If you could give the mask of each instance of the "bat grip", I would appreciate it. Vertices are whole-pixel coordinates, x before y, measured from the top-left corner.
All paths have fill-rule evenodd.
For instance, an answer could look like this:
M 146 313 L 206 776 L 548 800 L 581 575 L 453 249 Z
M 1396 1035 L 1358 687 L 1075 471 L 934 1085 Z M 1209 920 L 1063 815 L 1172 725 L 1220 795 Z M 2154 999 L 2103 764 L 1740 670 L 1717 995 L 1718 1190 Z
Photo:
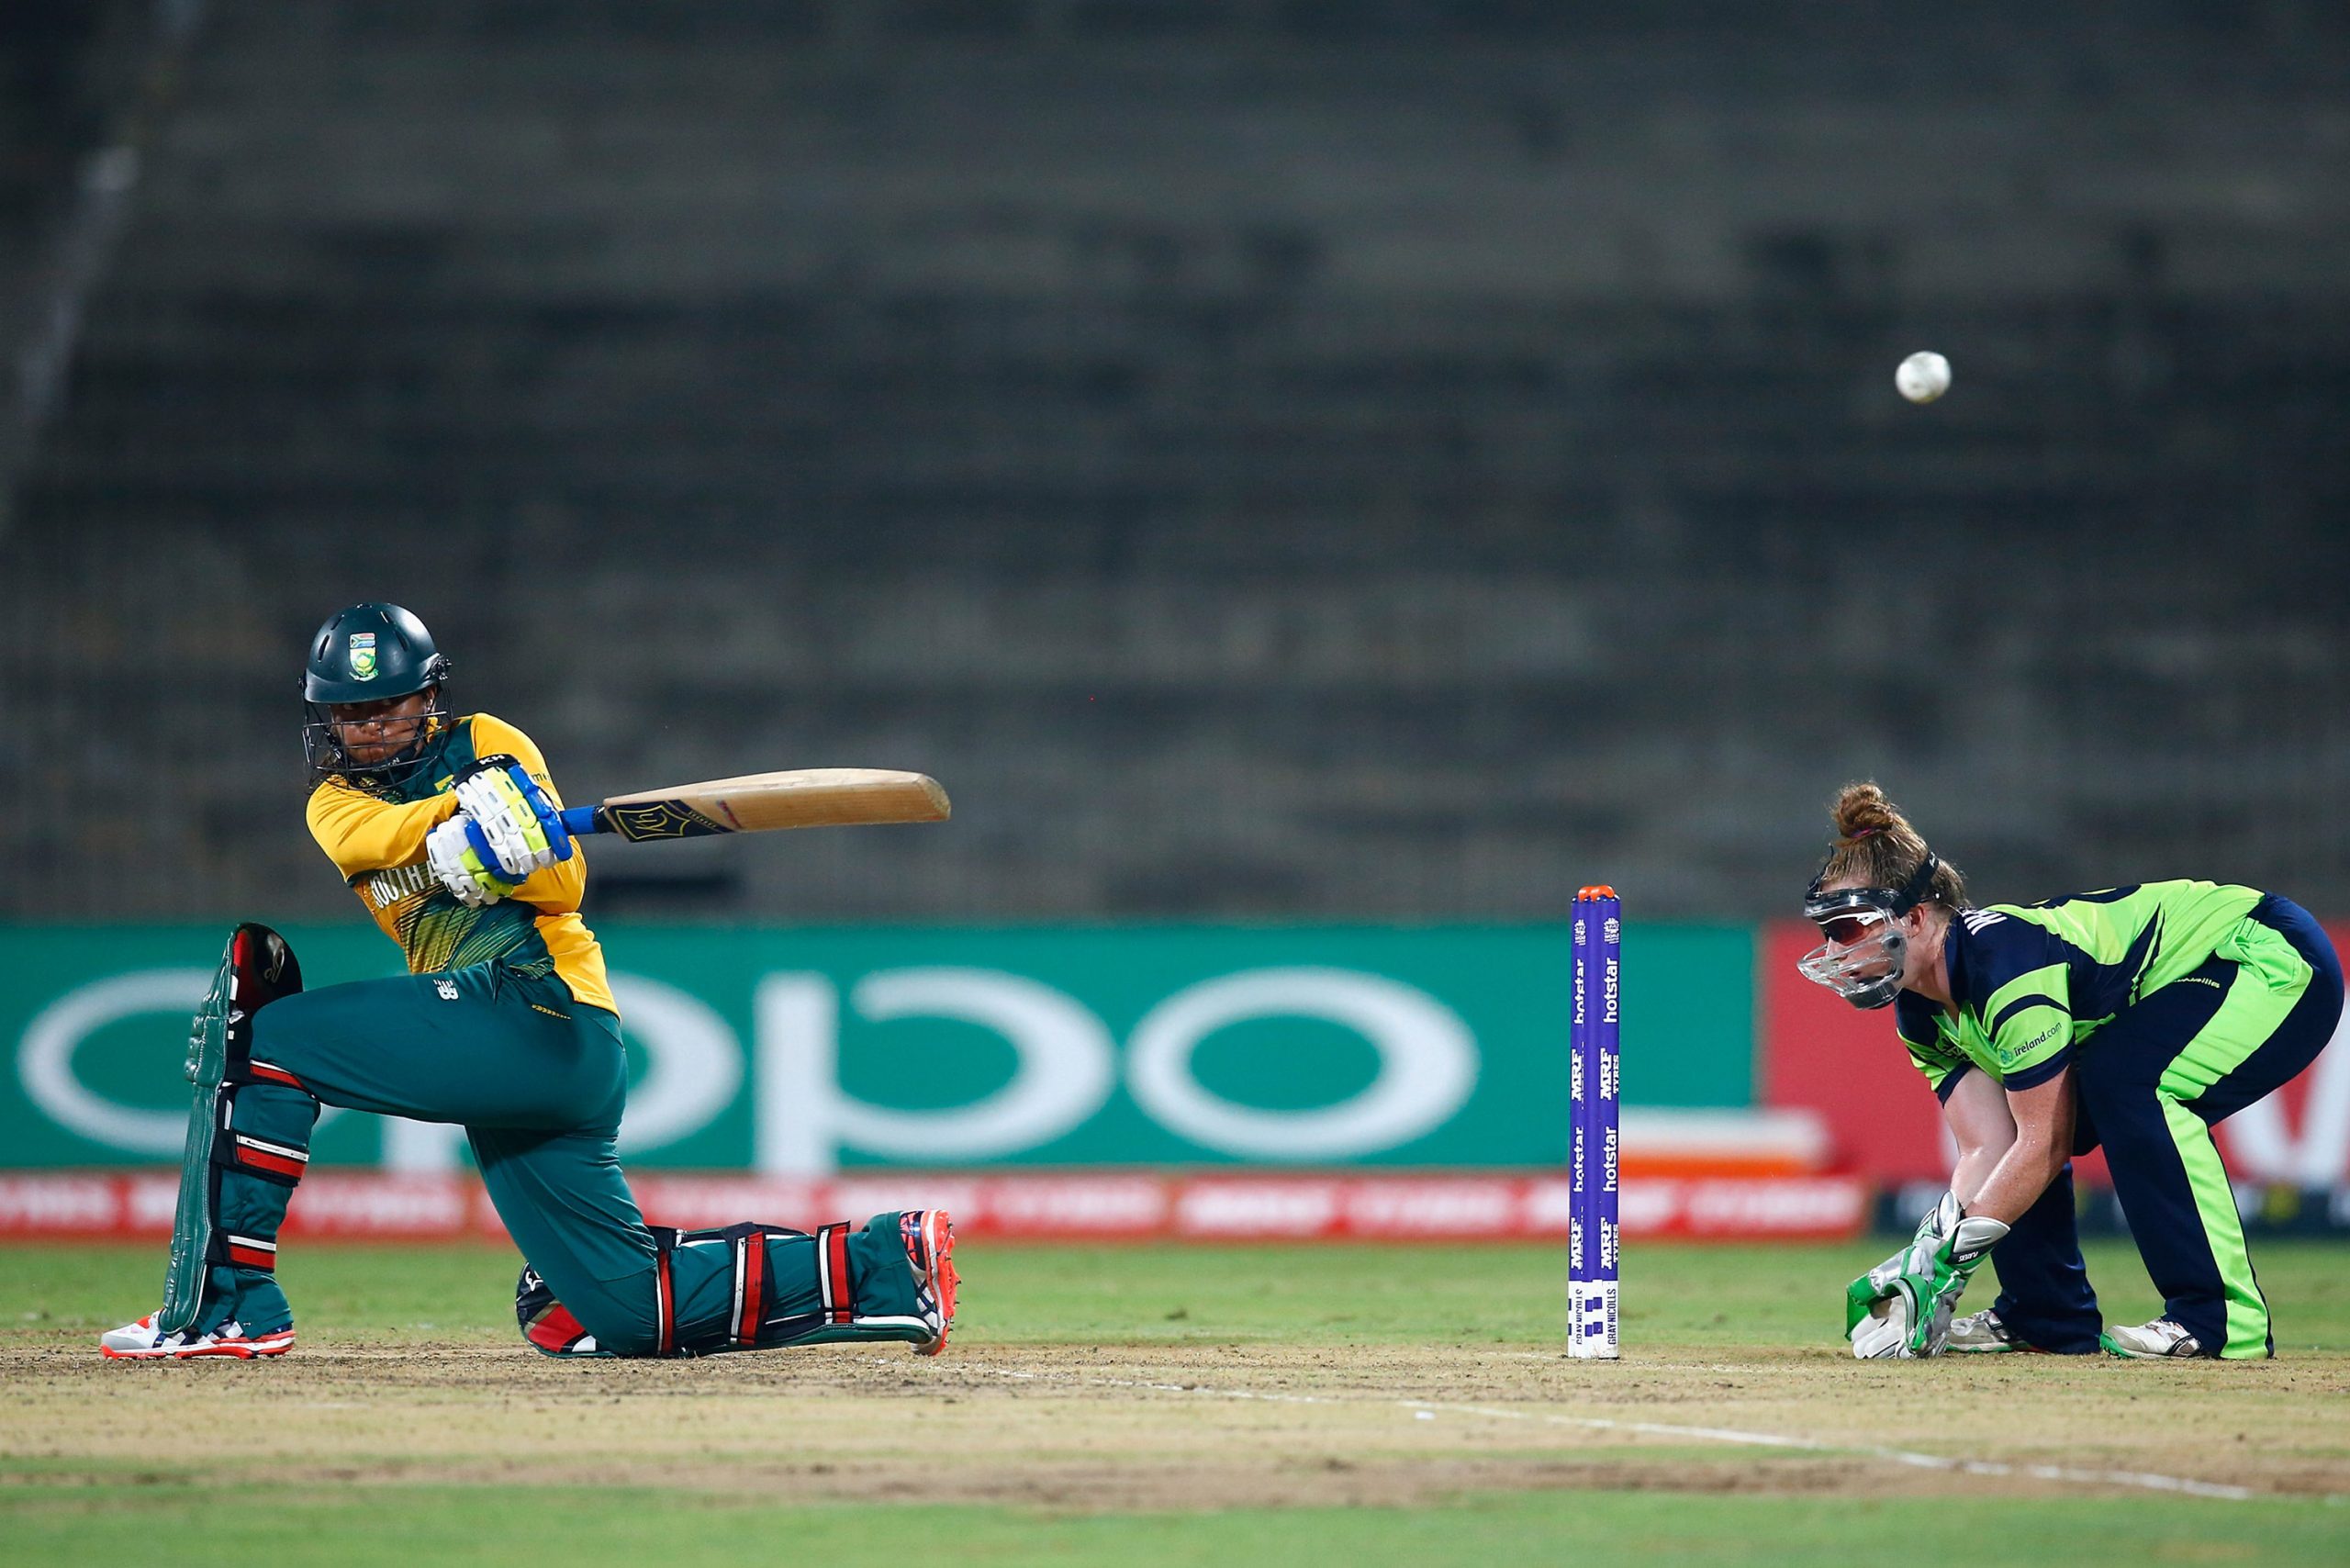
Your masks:
M 559 814 L 565 830 L 575 837 L 593 834 L 603 830 L 598 820 L 598 808 L 592 805 L 565 808 Z

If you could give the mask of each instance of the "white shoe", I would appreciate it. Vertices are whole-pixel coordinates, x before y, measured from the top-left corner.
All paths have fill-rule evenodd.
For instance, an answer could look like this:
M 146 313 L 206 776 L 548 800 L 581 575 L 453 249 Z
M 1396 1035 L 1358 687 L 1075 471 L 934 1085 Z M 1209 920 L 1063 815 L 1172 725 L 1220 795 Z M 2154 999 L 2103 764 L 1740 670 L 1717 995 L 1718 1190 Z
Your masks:
M 2174 1320 L 2158 1318 L 2140 1327 L 2118 1327 L 2107 1329 L 2099 1338 L 2103 1348 L 2111 1355 L 2135 1359 L 2180 1359 L 2216 1358 L 2218 1351 L 2205 1350 L 2199 1339 Z
M 155 1313 L 101 1336 L 102 1354 L 109 1359 L 190 1359 L 201 1357 L 224 1357 L 241 1359 L 282 1355 L 294 1346 L 296 1336 L 292 1326 L 260 1336 L 249 1337 L 238 1323 L 230 1322 L 211 1332 L 162 1335 L 155 1329 Z
M 1986 1309 L 1959 1317 L 1953 1322 L 1946 1349 L 1949 1352 L 1975 1354 L 2017 1352 L 2037 1352 L 2038 1349 L 2011 1334 L 1994 1308 Z

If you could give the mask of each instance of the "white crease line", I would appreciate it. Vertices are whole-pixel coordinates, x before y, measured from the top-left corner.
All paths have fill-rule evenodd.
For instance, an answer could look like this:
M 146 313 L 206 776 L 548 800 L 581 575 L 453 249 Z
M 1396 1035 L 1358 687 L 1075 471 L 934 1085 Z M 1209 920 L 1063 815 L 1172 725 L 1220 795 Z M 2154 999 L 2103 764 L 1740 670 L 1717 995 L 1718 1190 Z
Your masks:
M 1466 1415 L 1493 1419 L 1526 1420 L 1592 1430 L 1608 1430 L 1825 1453 L 1852 1453 L 1916 1468 L 1996 1477 L 2023 1476 L 2043 1481 L 2119 1486 L 2233 1501 L 2247 1501 L 2258 1496 L 2288 1497 L 2290 1494 L 2257 1493 L 2248 1487 L 2152 1473 L 2082 1470 L 2068 1467 L 1963 1459 L 1868 1444 L 1841 1444 L 1825 1440 L 1729 1428 L 1569 1416 L 1493 1407 L 1401 1400 L 1396 1406 L 1416 1413 Z M 1080 1384 L 1274 1403 L 1326 1406 L 1364 1405 L 1369 1401 L 1113 1378 L 1066 1378 L 966 1361 L 959 1364 L 970 1370 L 1006 1379 Z M 2341 1495 L 2323 1495 L 2319 1500 L 2339 1504 Z
M 2017 1465 L 2000 1462 L 1963 1459 L 1869 1444 L 1847 1445 L 1817 1439 L 1724 1428 L 1545 1414 L 1486 1407 L 1402 1401 L 1404 1408 L 1507 1419 L 1530 1420 L 1592 1430 L 1615 1430 L 1819 1452 L 1850 1452 L 1916 1468 L 1991 1476 L 2022 1476 L 2055 1482 L 2115 1485 L 2239 1501 L 2261 1495 L 2243 1486 L 2148 1473 L 2083 1470 L 2052 1465 Z

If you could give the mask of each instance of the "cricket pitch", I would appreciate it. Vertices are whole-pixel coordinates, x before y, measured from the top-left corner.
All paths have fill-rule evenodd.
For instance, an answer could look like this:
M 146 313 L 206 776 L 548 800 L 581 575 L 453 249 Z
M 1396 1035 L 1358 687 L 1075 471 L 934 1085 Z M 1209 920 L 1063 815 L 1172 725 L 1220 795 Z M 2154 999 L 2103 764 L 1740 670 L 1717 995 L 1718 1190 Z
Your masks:
M 508 1260 L 489 1249 L 312 1249 L 308 1282 L 288 1267 L 288 1286 L 319 1301 L 294 1354 L 268 1362 L 108 1363 L 94 1353 L 87 1302 L 99 1286 L 155 1272 L 154 1260 L 118 1249 L 11 1250 L 0 1359 L 0 1509 L 113 1495 L 141 1477 L 196 1495 L 286 1495 L 373 1506 L 487 1488 L 508 1499 L 603 1493 L 774 1509 L 962 1505 L 1042 1518 L 1248 1516 L 1255 1510 L 1446 1511 L 1466 1499 L 1619 1495 L 1897 1506 L 1955 1497 L 2176 1511 L 2227 1539 L 2260 1511 L 2308 1512 L 2317 1540 L 2350 1535 L 2348 1260 L 2325 1247 L 2267 1249 L 2261 1261 L 2280 1316 L 2319 1341 L 2271 1362 L 2158 1364 L 2020 1355 L 1910 1363 L 1855 1362 L 1834 1338 L 1830 1310 L 1861 1249 L 1653 1250 L 1628 1270 L 1626 1359 L 1612 1364 L 1570 1361 L 1546 1322 L 1563 1298 L 1557 1257 L 1545 1249 L 968 1249 L 966 1314 L 943 1358 L 917 1359 L 892 1347 L 818 1349 L 674 1361 L 554 1362 L 529 1351 L 496 1315 Z M 28 1273 L 63 1257 L 57 1308 L 24 1308 Z M 1747 1322 L 1730 1322 L 1736 1282 L 1761 1294 Z M 2134 1259 L 2109 1247 L 2093 1265 L 2111 1276 Z M 437 1299 L 446 1316 L 399 1320 Z

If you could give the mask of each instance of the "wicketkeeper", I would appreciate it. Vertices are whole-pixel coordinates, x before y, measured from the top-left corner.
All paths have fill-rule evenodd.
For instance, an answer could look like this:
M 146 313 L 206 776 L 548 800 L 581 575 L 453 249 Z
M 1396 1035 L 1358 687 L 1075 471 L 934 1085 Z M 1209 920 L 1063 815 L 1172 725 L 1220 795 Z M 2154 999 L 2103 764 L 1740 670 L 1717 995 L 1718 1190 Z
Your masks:
M 2162 1358 L 2273 1356 L 2270 1319 L 2210 1126 L 2300 1073 L 2332 1039 L 2344 1006 L 2342 966 L 2324 931 L 2291 901 L 2251 888 L 2180 880 L 2120 887 L 2025 905 L 1968 906 L 1960 873 L 1937 857 L 1873 783 L 1847 786 L 1834 808 L 1838 837 L 1805 901 L 1826 942 L 1801 961 L 1802 973 L 1865 1009 L 1892 1005 L 1897 1035 L 1937 1096 L 1960 1153 L 1951 1191 L 1920 1224 L 1911 1244 L 1847 1288 L 1847 1334 L 1863 1357 L 2027 1350 Z M 2077 1241 L 2069 1159 L 2100 1147 L 2140 1255 L 2165 1303 L 2163 1316 L 2143 1326 L 2104 1328 Z M 2002 1289 L 1993 1307 L 1954 1319 L 1959 1294 L 1986 1257 L 1996 1260 Z
M 187 1069 L 196 1092 L 162 1308 L 101 1338 L 108 1358 L 280 1355 L 295 1343 L 294 1315 L 274 1274 L 279 1226 L 308 1162 L 311 1132 L 321 1103 L 464 1126 L 488 1195 L 525 1259 L 516 1308 L 527 1341 L 550 1355 L 688 1355 L 827 1341 L 905 1340 L 925 1354 L 943 1349 L 955 1312 L 956 1282 L 949 1217 L 940 1210 L 894 1212 L 808 1234 L 755 1223 L 688 1232 L 645 1225 L 615 1156 L 627 1084 L 620 1026 L 599 945 L 579 916 L 585 857 L 559 820 L 560 801 L 538 750 L 523 733 L 487 714 L 451 717 L 442 697 L 451 666 L 417 618 L 396 605 L 364 603 L 338 613 L 311 640 L 304 681 L 310 832 L 380 926 L 406 953 L 409 976 L 304 991 L 294 955 L 273 931 L 238 926 L 193 1031 Z

